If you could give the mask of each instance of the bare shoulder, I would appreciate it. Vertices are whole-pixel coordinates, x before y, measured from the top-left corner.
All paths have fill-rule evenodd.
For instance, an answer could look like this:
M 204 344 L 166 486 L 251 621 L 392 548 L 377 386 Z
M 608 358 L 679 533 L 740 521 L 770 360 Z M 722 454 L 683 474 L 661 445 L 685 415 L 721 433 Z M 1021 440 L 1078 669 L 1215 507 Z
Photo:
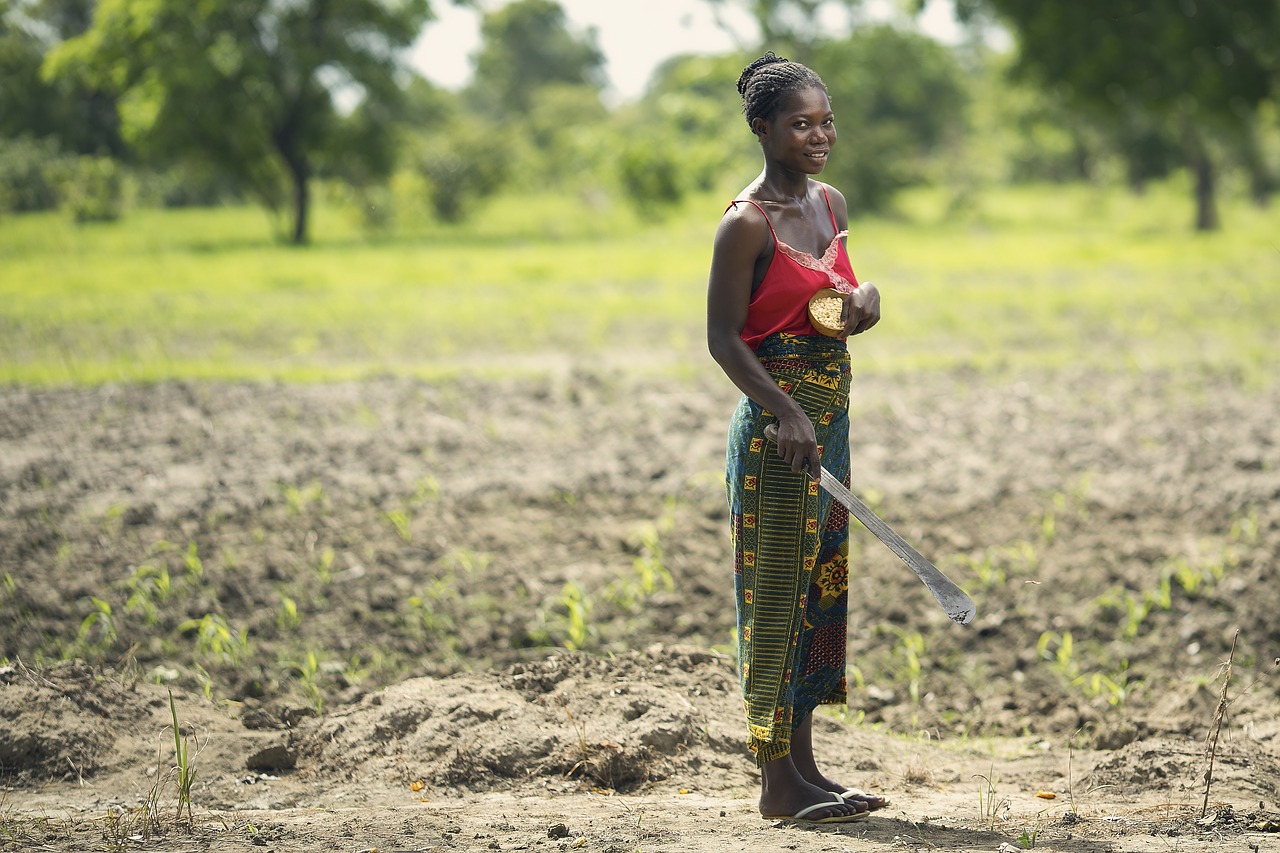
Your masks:
M 763 212 L 742 194 L 737 199 L 729 204 L 721 219 L 717 232 L 716 240 L 717 244 L 731 244 L 758 247 L 765 241 L 769 232 L 769 224 Z
M 847 229 L 848 225 L 848 209 L 847 202 L 843 194 L 839 190 L 832 186 L 825 183 L 821 185 L 826 189 L 834 215 L 841 230 Z

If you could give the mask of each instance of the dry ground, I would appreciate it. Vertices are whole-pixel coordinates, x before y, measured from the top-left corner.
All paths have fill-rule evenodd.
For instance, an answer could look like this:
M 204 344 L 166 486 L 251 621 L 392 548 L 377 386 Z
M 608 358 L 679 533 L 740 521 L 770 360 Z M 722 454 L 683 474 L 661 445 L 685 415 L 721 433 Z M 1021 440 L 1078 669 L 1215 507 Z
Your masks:
M 340 850 L 908 850 L 1215 851 L 1280 850 L 1280 628 L 1274 558 L 1280 543 L 1280 387 L 1243 387 L 1229 375 L 1050 374 L 994 377 L 964 372 L 860 380 L 855 387 L 855 485 L 896 528 L 972 593 L 980 611 L 973 626 L 952 626 L 902 565 L 859 528 L 850 625 L 851 708 L 819 715 L 816 735 L 836 777 L 890 794 L 893 804 L 868 822 L 812 830 L 759 820 L 727 645 L 733 619 L 720 462 L 734 391 L 714 375 L 662 383 L 577 369 L 543 379 L 435 384 L 390 379 L 326 386 L 179 385 L 0 391 L 0 667 L 0 850 L 201 849 Z M 169 689 L 195 756 L 194 830 L 177 822 Z M 1207 812 L 1202 816 L 1206 744 L 1224 680 L 1220 665 L 1239 636 Z

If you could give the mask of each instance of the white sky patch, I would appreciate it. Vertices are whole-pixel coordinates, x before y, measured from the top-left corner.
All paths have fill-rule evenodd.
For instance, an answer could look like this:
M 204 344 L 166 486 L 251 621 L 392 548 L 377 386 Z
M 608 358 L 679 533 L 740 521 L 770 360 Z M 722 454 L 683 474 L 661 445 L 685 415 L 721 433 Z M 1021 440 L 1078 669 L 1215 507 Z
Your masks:
M 672 56 L 690 54 L 720 55 L 738 48 L 740 41 L 754 43 L 757 29 L 753 18 L 735 4 L 722 7 L 721 14 L 731 32 L 718 25 L 706 0 L 560 0 L 571 30 L 577 34 L 594 27 L 598 44 L 606 59 L 605 72 L 610 82 L 609 101 L 630 101 L 639 98 L 657 66 Z M 471 57 L 480 48 L 479 12 L 458 8 L 443 0 L 433 4 L 438 19 L 429 23 L 411 51 L 410 63 L 433 83 L 455 91 L 470 81 L 473 65 Z M 949 0 L 930 0 L 920 20 L 923 30 L 949 45 L 962 41 L 962 31 L 954 20 Z M 848 31 L 848 16 L 839 4 L 828 4 L 816 23 L 839 38 Z M 871 0 L 865 7 L 866 18 L 879 19 L 900 15 L 900 6 L 892 0 Z

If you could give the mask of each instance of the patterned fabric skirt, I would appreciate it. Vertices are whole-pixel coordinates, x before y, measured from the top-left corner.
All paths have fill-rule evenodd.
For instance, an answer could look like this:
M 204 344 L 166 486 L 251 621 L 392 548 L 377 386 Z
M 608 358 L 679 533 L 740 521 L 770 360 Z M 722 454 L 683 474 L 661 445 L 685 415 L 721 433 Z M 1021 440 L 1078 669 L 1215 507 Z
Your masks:
M 775 416 L 744 396 L 729 426 L 726 475 L 734 548 L 739 672 L 748 724 L 748 742 L 759 765 L 790 753 L 792 731 L 819 705 L 846 702 L 845 678 L 848 580 L 848 514 L 804 473 L 792 473 L 763 435 L 764 426 L 777 421 Z M 847 485 L 849 481 L 848 409 L 851 370 L 846 344 L 835 338 L 781 334 L 765 340 L 756 352 L 763 366 L 803 409 L 814 424 L 823 465 Z

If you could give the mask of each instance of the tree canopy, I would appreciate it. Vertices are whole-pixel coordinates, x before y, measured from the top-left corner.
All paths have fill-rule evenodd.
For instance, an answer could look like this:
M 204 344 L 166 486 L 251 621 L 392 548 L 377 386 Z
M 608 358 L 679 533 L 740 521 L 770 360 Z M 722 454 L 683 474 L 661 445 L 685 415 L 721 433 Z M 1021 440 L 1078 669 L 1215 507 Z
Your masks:
M 346 132 L 347 113 L 358 104 L 368 114 L 399 97 L 400 52 L 412 43 L 431 14 L 428 0 L 210 0 L 195 4 L 182 0 L 101 0 L 88 31 L 64 43 L 51 54 L 45 69 L 53 80 L 76 79 L 119 95 L 123 132 L 129 141 L 154 158 L 204 158 L 238 177 L 274 209 L 289 203 L 293 214 L 292 240 L 306 242 L 311 180 L 320 168 L 339 162 L 367 161 L 370 169 L 386 168 L 384 156 L 366 146 L 348 144 L 361 134 Z
M 52 47 L 85 31 L 90 23 L 95 0 L 34 0 L 27 2 L 0 0 L 0 138 L 33 137 L 53 140 L 66 152 L 124 157 L 127 149 L 120 137 L 114 98 L 77 80 L 45 80 L 40 73 L 45 57 Z
M 598 91 L 603 87 L 605 57 L 596 44 L 593 30 L 580 37 L 569 30 L 564 10 L 556 0 L 518 0 L 484 16 L 481 22 L 482 47 L 475 56 L 475 73 L 471 89 L 485 105 L 506 117 L 529 114 L 533 105 L 533 95 L 538 90 L 552 85 L 585 86 Z
M 1200 0 L 1077 0 L 1067 3 L 1048 3 L 1029 0 L 965 0 L 956 6 L 963 16 L 983 8 L 990 9 L 1015 32 L 1019 44 L 1016 71 L 1042 86 L 1056 88 L 1076 108 L 1103 117 L 1118 129 L 1131 128 L 1135 119 L 1146 126 L 1165 125 L 1182 139 L 1188 163 L 1196 178 L 1197 228 L 1208 229 L 1218 226 L 1214 197 L 1214 166 L 1208 143 L 1213 137 L 1230 140 L 1249 134 L 1257 110 L 1280 89 L 1280 4 L 1270 0 L 1239 0 L 1229 3 Z

